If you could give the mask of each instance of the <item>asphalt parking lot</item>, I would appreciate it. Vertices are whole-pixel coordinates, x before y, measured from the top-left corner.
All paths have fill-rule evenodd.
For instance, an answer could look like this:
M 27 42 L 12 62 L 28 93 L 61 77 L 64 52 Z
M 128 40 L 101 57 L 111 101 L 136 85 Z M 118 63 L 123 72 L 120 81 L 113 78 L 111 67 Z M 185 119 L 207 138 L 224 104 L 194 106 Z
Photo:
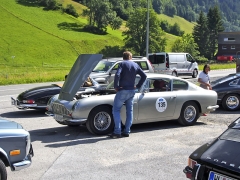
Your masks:
M 131 134 L 129 138 L 114 139 L 110 139 L 106 136 L 95 136 L 89 133 L 84 126 L 74 127 L 63 126 L 55 122 L 53 118 L 45 115 L 43 111 L 31 110 L 19 110 L 10 104 L 10 95 L 2 95 L 0 101 L 0 116 L 7 119 L 15 121 L 23 125 L 24 128 L 30 132 L 35 156 L 34 154 L 32 165 L 28 168 L 18 171 L 12 173 L 8 167 L 8 180 L 46 180 L 65 179 L 77 180 L 85 179 L 110 180 L 115 179 L 119 180 L 126 179 L 136 179 L 143 180 L 147 179 L 172 180 L 186 180 L 183 170 L 187 164 L 188 156 L 197 148 L 201 145 L 212 140 L 223 132 L 231 122 L 239 117 L 239 111 L 232 112 L 226 111 L 220 108 L 216 111 L 206 116 L 201 116 L 196 125 L 188 127 L 180 126 L 176 120 L 162 122 L 133 125 Z
M 182 180 L 186 179 L 182 170 L 187 164 L 188 157 L 193 150 L 217 136 L 226 129 L 228 124 L 234 120 L 239 116 L 239 112 L 227 112 L 220 109 L 206 116 L 201 116 L 196 125 L 189 127 L 185 127 L 178 124 L 177 121 L 170 121 L 137 125 L 133 125 L 130 138 L 110 139 L 106 136 L 95 136 L 89 133 L 86 128 L 82 126 L 72 128 L 57 124 L 53 118 L 45 116 L 43 111 L 29 110 L 18 110 L 14 107 L 1 108 L 0 112 L 1 116 L 15 121 L 21 124 L 30 132 L 35 155 L 34 155 L 32 164 L 29 168 L 15 172 L 11 172 L 8 168 L 8 180 L 36 180 L 41 179 L 45 180 L 62 179 L 140 179 L 160 179 L 164 180 L 177 179 Z

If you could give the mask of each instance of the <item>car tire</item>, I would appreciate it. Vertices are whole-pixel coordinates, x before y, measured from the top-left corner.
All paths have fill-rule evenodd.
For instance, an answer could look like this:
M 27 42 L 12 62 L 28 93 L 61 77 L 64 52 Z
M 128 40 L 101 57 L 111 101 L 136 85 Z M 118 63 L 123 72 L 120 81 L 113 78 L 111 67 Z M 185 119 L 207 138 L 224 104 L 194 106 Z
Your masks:
M 229 94 L 225 96 L 222 101 L 222 107 L 226 110 L 231 111 L 235 111 L 239 109 L 240 107 L 240 96 L 236 94 Z
M 100 135 L 105 135 L 113 131 L 114 126 L 114 122 L 111 108 L 107 106 L 100 106 L 95 108 L 90 112 L 90 113 L 86 123 L 86 126 L 90 133 Z
M 198 71 L 195 69 L 192 74 L 192 78 L 196 78 L 198 74 Z
M 177 77 L 178 77 L 177 73 L 178 72 L 174 71 L 172 72 L 172 76 Z
M 0 179 L 3 180 L 7 180 L 7 174 L 6 167 L 2 160 L 0 158 Z
M 190 126 L 195 124 L 200 115 L 199 113 L 199 109 L 196 103 L 192 101 L 184 103 L 182 107 L 180 117 L 179 115 L 178 121 L 179 123 L 186 126 Z

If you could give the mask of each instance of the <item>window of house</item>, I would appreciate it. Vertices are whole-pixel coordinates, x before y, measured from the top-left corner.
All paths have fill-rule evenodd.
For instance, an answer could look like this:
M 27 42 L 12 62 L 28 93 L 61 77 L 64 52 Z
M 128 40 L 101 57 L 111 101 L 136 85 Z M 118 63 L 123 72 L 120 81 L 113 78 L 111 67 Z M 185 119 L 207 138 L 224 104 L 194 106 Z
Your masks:
M 233 45 L 232 44 L 231 49 L 235 49 L 235 46 Z
M 235 41 L 235 38 L 224 38 L 224 41 Z
M 222 49 L 227 49 L 227 46 L 222 46 Z

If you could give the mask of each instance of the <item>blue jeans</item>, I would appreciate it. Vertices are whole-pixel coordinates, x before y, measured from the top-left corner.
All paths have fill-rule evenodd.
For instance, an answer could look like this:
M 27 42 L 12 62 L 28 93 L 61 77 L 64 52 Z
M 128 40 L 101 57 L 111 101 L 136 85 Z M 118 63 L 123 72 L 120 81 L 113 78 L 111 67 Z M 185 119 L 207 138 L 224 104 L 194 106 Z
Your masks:
M 129 134 L 133 119 L 133 99 L 135 94 L 135 90 L 121 90 L 119 91 L 118 91 L 116 95 L 115 95 L 113 107 L 113 115 L 115 124 L 114 131 L 115 134 L 121 134 L 121 119 L 120 115 L 121 109 L 124 103 L 125 103 L 126 109 L 126 119 L 125 128 L 123 132 L 124 133 Z

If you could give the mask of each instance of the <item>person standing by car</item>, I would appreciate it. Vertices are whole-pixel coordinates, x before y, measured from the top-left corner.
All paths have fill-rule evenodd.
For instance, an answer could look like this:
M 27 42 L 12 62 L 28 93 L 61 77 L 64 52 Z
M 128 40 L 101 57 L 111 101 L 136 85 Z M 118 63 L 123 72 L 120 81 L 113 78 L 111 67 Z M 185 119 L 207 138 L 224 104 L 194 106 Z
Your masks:
M 120 138 L 121 136 L 128 137 L 130 133 L 130 129 L 132 125 L 133 117 L 133 101 L 136 89 L 140 88 L 146 79 L 146 75 L 136 62 L 131 61 L 132 57 L 132 56 L 131 52 L 127 51 L 126 50 L 123 54 L 123 59 L 124 61 L 120 63 L 116 73 L 115 76 L 114 83 L 114 87 L 117 92 L 114 99 L 113 110 L 113 115 L 115 124 L 114 131 L 110 136 L 112 138 Z M 126 108 L 126 120 L 125 127 L 122 134 L 121 133 L 121 121 L 120 112 L 122 107 L 125 102 Z M 137 74 L 139 74 L 141 78 L 136 86 L 135 85 L 135 79 Z
M 210 69 L 210 65 L 206 64 L 207 65 L 204 65 L 203 71 L 199 74 L 198 81 L 200 83 L 200 87 L 204 88 L 205 89 L 211 90 L 212 88 L 210 82 L 210 77 L 208 73 L 209 73 Z
M 205 66 L 204 64 L 203 71 L 199 74 L 198 81 L 200 83 L 200 87 L 201 87 L 208 90 L 212 90 L 212 88 L 210 82 L 210 77 L 208 73 L 209 73 L 210 69 L 210 65 L 206 64 Z M 203 116 L 207 116 L 204 112 L 202 115 Z

